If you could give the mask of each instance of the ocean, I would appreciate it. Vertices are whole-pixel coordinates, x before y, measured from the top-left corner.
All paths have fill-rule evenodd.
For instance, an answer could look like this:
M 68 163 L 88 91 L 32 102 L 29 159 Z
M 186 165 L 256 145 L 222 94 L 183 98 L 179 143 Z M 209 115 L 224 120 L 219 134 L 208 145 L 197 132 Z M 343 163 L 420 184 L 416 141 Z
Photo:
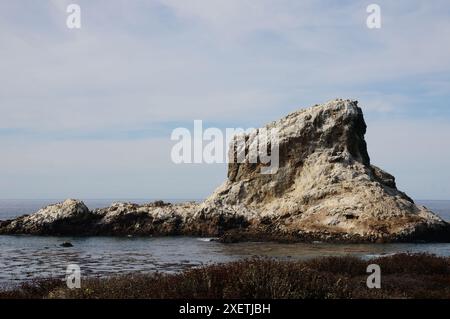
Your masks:
M 0 286 L 7 287 L 36 278 L 51 277 L 64 277 L 68 264 L 79 264 L 83 276 L 103 276 L 125 274 L 132 272 L 177 272 L 187 268 L 215 263 L 231 261 L 256 256 L 272 257 L 282 259 L 303 259 L 322 256 L 356 255 L 364 258 L 401 252 L 426 252 L 444 256 L 450 256 L 450 244 L 334 244 L 318 243 L 310 244 L 252 243 L 223 244 L 203 238 L 185 237 L 170 237 L 154 238 L 150 237 L 132 238 L 100 237 L 42 237 L 21 235 L 15 236 L 0 236 Z M 0 220 L 10 219 L 20 215 L 32 213 L 45 206 L 61 200 L 0 200 Z M 450 222 L 450 201 L 416 201 L 427 207 Z M 114 200 L 85 200 L 86 205 L 91 209 L 109 206 Z M 70 241 L 74 247 L 64 248 L 59 245 L 66 241 Z M 139 203 L 148 202 L 148 200 L 121 200 Z

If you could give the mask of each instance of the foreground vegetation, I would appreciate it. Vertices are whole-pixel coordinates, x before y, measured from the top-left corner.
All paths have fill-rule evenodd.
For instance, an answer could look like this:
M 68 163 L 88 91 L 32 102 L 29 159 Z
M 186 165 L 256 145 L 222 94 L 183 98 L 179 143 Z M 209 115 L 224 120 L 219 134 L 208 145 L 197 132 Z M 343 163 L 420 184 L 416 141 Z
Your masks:
M 47 279 L 25 284 L 15 290 L 0 292 L 0 298 L 249 298 L 412 298 L 441 298 L 450 299 L 450 258 L 439 257 L 425 254 L 413 255 L 400 254 L 365 261 L 355 257 L 327 257 L 304 261 L 280 261 L 265 259 L 253 259 L 192 269 L 179 274 L 139 274 L 100 279 L 94 278 L 82 280 L 82 288 L 70 290 L 61 279 Z M 378 264 L 381 268 L 381 289 L 368 289 L 366 284 L 367 276 L 366 269 L 368 264 Z

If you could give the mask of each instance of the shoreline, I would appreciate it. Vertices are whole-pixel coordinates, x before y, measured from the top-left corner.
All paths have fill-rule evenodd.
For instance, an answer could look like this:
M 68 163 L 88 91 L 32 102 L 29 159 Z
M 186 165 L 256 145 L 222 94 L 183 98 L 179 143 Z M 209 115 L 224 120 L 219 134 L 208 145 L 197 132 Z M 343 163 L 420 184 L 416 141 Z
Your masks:
M 183 237 L 200 238 L 206 241 L 214 241 L 225 244 L 244 243 L 246 242 L 292 244 L 300 243 L 311 244 L 315 243 L 340 244 L 391 244 L 402 243 L 419 244 L 450 243 L 450 223 L 441 228 L 408 234 L 401 236 L 362 236 L 355 234 L 346 234 L 323 232 L 300 232 L 295 234 L 271 232 L 264 229 L 249 230 L 245 228 L 234 228 L 221 232 L 215 231 L 211 233 L 200 231 L 148 233 L 136 232 L 126 232 L 122 231 L 112 232 L 108 231 L 104 232 L 76 232 L 68 231 L 63 233 L 43 232 L 31 233 L 17 232 L 10 232 L 4 233 L 0 231 L 0 236 L 27 236 L 50 237 L 58 237 L 62 238 L 66 237 L 83 238 L 99 237 L 124 238 L 152 238 Z M 9 220 L 5 221 L 0 221 L 0 227 L 5 223 L 11 222 Z M 30 216 L 25 214 L 23 217 Z
M 92 237 L 65 237 L 20 235 L 0 236 L 0 245 L 2 249 L 2 263 L 0 267 L 0 286 L 10 286 L 33 279 L 64 276 L 68 265 L 73 264 L 79 265 L 83 274 L 91 276 L 112 276 L 133 272 L 150 273 L 156 271 L 164 273 L 177 273 L 189 268 L 240 260 L 254 257 L 271 258 L 282 260 L 297 261 L 329 256 L 354 256 L 365 260 L 376 257 L 402 253 L 418 254 L 423 253 L 432 253 L 444 257 L 450 257 L 450 244 L 440 243 L 431 244 L 427 243 L 414 244 L 408 243 L 396 243 L 332 244 L 324 242 L 305 243 L 253 242 L 241 242 L 226 244 L 199 237 Z M 68 242 L 71 245 L 61 245 Z
M 443 220 L 433 224 L 423 220 L 411 227 L 407 224 L 402 226 L 403 230 L 392 233 L 383 231 L 382 227 L 373 232 L 362 234 L 342 231 L 333 227 L 312 228 L 292 227 L 293 220 L 301 217 L 288 214 L 261 215 L 242 206 L 237 207 L 230 211 L 228 206 L 212 210 L 207 206 L 193 202 L 177 203 L 168 203 L 161 201 L 141 204 L 117 202 L 108 207 L 91 210 L 82 201 L 69 199 L 60 203 L 49 205 L 32 214 L 26 214 L 13 219 L 0 221 L 0 235 L 28 235 L 64 237 L 68 236 L 85 237 L 154 237 L 183 236 L 213 238 L 222 243 L 253 242 L 304 243 L 323 242 L 336 244 L 392 243 L 450 243 L 450 223 Z
M 145 274 L 134 273 L 129 275 L 81 279 L 81 289 L 68 289 L 64 281 L 58 278 L 39 280 L 23 284 L 18 288 L 7 291 L 0 289 L 0 299 L 126 299 L 130 298 L 157 299 L 224 299 L 228 298 L 263 299 L 332 299 L 355 298 L 370 299 L 375 298 L 404 299 L 431 298 L 450 299 L 450 257 L 439 257 L 428 254 L 407 254 L 403 253 L 364 260 L 357 257 L 346 256 L 342 257 L 319 257 L 304 261 L 283 261 L 266 258 L 256 258 L 193 268 L 176 274 L 163 274 L 159 273 Z M 381 289 L 369 289 L 365 281 L 369 275 L 367 266 L 371 264 L 379 265 L 381 272 Z

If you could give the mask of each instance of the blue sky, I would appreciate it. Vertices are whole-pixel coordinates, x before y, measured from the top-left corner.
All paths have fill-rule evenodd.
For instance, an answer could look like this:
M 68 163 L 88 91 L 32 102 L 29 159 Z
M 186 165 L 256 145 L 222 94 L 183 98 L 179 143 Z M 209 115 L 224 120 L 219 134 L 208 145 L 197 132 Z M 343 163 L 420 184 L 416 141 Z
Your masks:
M 0 5 L 0 198 L 202 198 L 214 190 L 226 177 L 226 165 L 174 165 L 170 159 L 170 131 L 179 126 L 191 127 L 193 119 L 202 119 L 206 124 L 221 127 L 257 127 L 297 109 L 339 97 L 358 99 L 364 111 L 368 128 L 367 138 L 372 162 L 395 175 L 400 188 L 417 199 L 450 199 L 450 104 L 450 3 L 446 1 L 338 1 L 256 0 L 181 0 L 11 1 L 1 0 Z M 66 8 L 71 2 L 81 5 L 82 28 L 74 31 L 66 27 Z M 375 30 L 366 28 L 366 7 L 373 2 L 381 6 L 382 28 Z

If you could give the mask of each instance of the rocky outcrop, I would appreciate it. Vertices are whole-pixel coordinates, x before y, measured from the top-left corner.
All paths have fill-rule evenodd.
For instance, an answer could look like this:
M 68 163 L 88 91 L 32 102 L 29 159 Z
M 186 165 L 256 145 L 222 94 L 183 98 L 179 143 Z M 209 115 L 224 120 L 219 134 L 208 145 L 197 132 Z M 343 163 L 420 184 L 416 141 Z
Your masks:
M 48 206 L 31 215 L 25 215 L 13 220 L 0 222 L 0 234 L 32 234 L 43 235 L 48 234 L 59 235 L 84 233 L 86 228 L 90 226 L 95 218 L 95 215 L 87 208 L 83 202 L 77 200 L 69 199 L 61 203 Z
M 0 222 L 0 234 L 66 235 L 83 236 L 94 236 L 98 235 L 111 236 L 125 236 L 129 235 L 144 236 L 150 235 L 155 236 L 180 235 L 219 236 L 230 229 L 238 229 L 247 223 L 243 215 L 232 212 L 217 212 L 206 216 L 198 212 L 199 204 L 193 202 L 178 204 L 172 204 L 159 201 L 142 205 L 117 202 L 108 207 L 91 211 L 80 201 L 69 199 L 63 202 L 48 206 L 31 215 L 25 215 L 13 220 Z
M 397 189 L 394 177 L 371 164 L 364 137 L 366 130 L 363 114 L 356 101 L 344 100 L 334 100 L 325 104 L 298 111 L 269 124 L 264 128 L 277 130 L 279 141 L 279 169 L 273 174 L 261 174 L 262 163 L 254 163 L 247 157 L 245 163 L 229 163 L 228 178 L 204 203 L 167 204 L 160 202 L 143 205 L 127 203 L 116 203 L 107 208 L 90 211 L 80 202 L 72 200 L 45 208 L 35 214 L 0 223 L 0 233 L 65 234 L 92 235 L 182 235 L 221 236 L 224 241 L 258 239 L 256 240 L 323 241 L 450 241 L 450 225 L 424 207 L 416 205 L 411 198 Z M 242 137 L 252 146 L 257 136 L 251 133 Z M 237 158 L 238 149 L 233 147 L 229 152 L 232 157 Z
M 220 210 L 244 211 L 249 210 L 254 221 L 249 229 L 253 234 L 266 233 L 305 239 L 365 241 L 387 241 L 423 239 L 448 240 L 448 224 L 424 207 L 418 206 L 405 194 L 397 189 L 394 177 L 375 166 L 371 165 L 364 136 L 367 130 L 362 111 L 357 105 L 357 101 L 335 100 L 323 105 L 319 105 L 293 113 L 275 122 L 268 124 L 266 128 L 277 128 L 279 136 L 279 147 L 280 161 L 278 171 L 272 175 L 263 175 L 259 173 L 259 165 L 244 163 L 229 163 L 228 180 L 209 198 L 205 201 L 204 208 L 209 211 Z M 255 136 L 247 135 L 249 146 Z

